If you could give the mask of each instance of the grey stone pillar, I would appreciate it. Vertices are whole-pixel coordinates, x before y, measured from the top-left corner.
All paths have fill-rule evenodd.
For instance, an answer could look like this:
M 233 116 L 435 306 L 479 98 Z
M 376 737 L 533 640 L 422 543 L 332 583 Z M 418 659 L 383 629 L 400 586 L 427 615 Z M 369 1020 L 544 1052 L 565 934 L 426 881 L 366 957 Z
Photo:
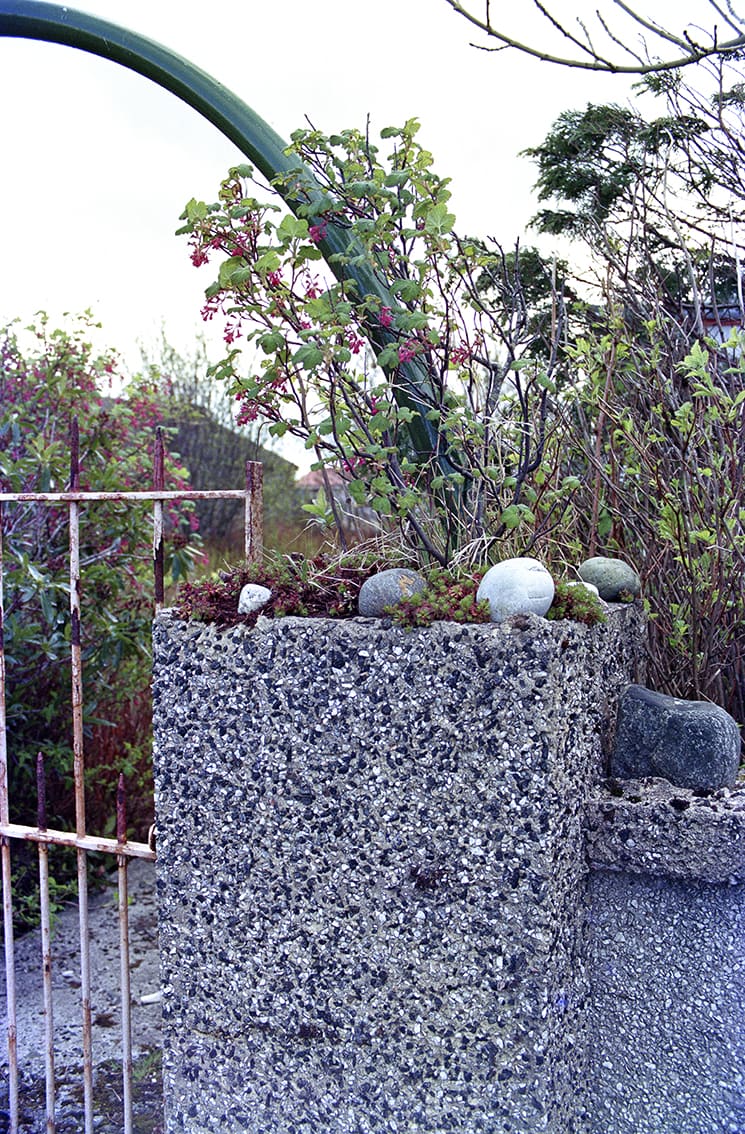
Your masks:
M 591 628 L 521 615 L 499 626 L 438 625 L 409 633 L 369 620 L 270 620 L 224 632 L 163 614 L 155 621 L 155 752 L 164 1026 L 164 1085 L 168 1134 L 251 1131 L 263 1134 L 460 1131 L 569 1134 L 580 1128 L 587 1059 L 584 1012 L 587 991 L 582 942 L 585 914 L 584 804 L 602 769 L 602 745 L 621 686 L 634 679 L 644 629 L 640 610 L 618 607 L 607 625 Z

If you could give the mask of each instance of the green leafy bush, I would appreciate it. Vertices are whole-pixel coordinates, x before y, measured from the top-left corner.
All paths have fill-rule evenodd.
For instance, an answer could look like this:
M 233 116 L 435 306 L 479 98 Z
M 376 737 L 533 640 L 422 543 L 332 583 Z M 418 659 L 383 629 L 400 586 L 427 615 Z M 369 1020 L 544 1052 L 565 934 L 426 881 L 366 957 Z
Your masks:
M 416 140 L 417 121 L 380 132 L 389 153 L 384 157 L 367 133 L 348 129 L 328 138 L 315 129 L 295 132 L 292 148 L 327 193 L 306 198 L 290 173 L 279 184 L 282 193 L 300 197 L 299 216 L 277 216 L 277 206 L 252 196 L 252 168 L 236 166 L 223 182 L 217 203 L 190 200 L 183 215 L 196 266 L 217 260 L 217 278 L 208 289 L 204 318 L 223 317 L 229 354 L 214 370 L 240 402 L 243 421 L 267 421 L 273 436 L 295 435 L 314 454 L 316 468 L 329 466 L 346 479 L 352 501 L 377 513 L 381 531 L 397 527 L 417 558 L 444 564 L 471 548 L 481 559 L 497 540 L 524 554 L 555 524 L 575 483 L 549 474 L 557 469 L 548 403 L 557 375 L 557 354 L 551 346 L 561 325 L 561 302 L 549 321 L 531 319 L 519 256 L 506 256 L 498 246 L 457 236 L 447 180 L 432 171 L 433 158 Z M 331 252 L 330 234 L 349 229 L 355 237 L 345 253 Z M 241 340 L 258 348 L 261 362 L 245 374 Z M 335 499 L 326 502 L 340 533 L 344 525 Z M 332 280 L 321 263 L 325 251 L 331 261 L 342 280 Z M 544 292 L 551 292 L 547 268 Z
M 617 321 L 606 336 L 580 340 L 572 352 L 584 381 L 577 387 L 575 453 L 583 455 L 587 469 L 582 490 L 568 516 L 564 534 L 586 549 L 595 540 L 607 553 L 619 555 L 639 570 L 650 619 L 649 681 L 654 687 L 679 697 L 710 699 L 726 708 L 741 722 L 745 721 L 745 595 L 742 584 L 745 568 L 745 467 L 742 456 L 745 431 L 745 340 L 737 336 L 729 343 L 696 343 L 677 363 L 667 352 L 655 321 L 647 323 L 644 337 L 633 335 Z
M 43 317 L 37 325 L 22 332 L 12 325 L 0 333 L 0 490 L 8 492 L 60 492 L 69 487 L 71 418 L 80 421 L 80 488 L 113 491 L 151 487 L 153 431 L 163 416 L 153 387 L 135 379 L 115 398 L 110 390 L 119 373 L 114 354 L 95 352 L 85 337 L 92 327 L 85 317 L 70 330 L 52 329 Z M 68 522 L 66 505 L 23 502 L 3 506 L 5 636 L 10 797 L 13 817 L 17 822 L 36 823 L 36 752 L 43 751 L 49 782 L 49 826 L 73 823 Z M 93 829 L 104 830 L 113 817 L 113 786 L 124 763 L 139 768 L 133 792 L 133 813 L 148 811 L 152 790 L 143 779 L 150 751 L 149 684 L 149 644 L 152 609 L 152 554 L 146 542 L 148 506 L 91 502 L 81 508 L 80 535 L 82 652 L 84 671 L 84 725 L 91 754 L 90 793 L 97 806 L 88 816 Z M 183 521 L 172 516 L 170 570 L 174 578 L 185 577 L 193 560 L 193 534 L 188 515 Z M 184 487 L 185 473 L 171 458 L 167 463 L 168 487 Z M 116 721 L 137 707 L 137 717 L 123 733 Z

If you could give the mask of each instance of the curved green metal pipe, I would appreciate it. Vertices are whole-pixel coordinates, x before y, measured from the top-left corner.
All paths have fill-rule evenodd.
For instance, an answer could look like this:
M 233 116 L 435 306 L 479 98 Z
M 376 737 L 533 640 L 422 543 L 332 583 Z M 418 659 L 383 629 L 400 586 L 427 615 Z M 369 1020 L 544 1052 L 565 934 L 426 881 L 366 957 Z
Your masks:
M 217 80 L 159 43 L 112 23 L 65 6 L 33 0 L 0 0 L 0 36 L 33 39 L 62 44 L 106 58 L 138 73 L 179 97 L 214 125 L 242 151 L 252 164 L 270 181 L 291 170 L 302 193 L 302 200 L 285 193 L 286 204 L 295 211 L 309 200 L 321 204 L 330 200 L 307 168 L 295 156 L 286 154 L 287 145 L 258 114 Z M 354 281 L 360 295 L 377 295 L 383 305 L 394 307 L 395 302 L 368 262 L 344 263 L 344 258 L 360 257 L 363 251 L 348 229 L 330 224 L 320 247 L 332 271 L 341 281 Z M 399 368 L 400 385 L 396 391 L 397 400 L 417 413 L 408 428 L 416 451 L 429 454 L 439 449 L 437 429 L 423 416 L 431 406 L 426 396 L 429 385 L 425 369 L 415 359 Z M 382 327 L 372 322 L 365 328 L 370 339 L 380 351 L 390 340 Z M 453 471 L 444 454 L 440 460 L 444 472 Z

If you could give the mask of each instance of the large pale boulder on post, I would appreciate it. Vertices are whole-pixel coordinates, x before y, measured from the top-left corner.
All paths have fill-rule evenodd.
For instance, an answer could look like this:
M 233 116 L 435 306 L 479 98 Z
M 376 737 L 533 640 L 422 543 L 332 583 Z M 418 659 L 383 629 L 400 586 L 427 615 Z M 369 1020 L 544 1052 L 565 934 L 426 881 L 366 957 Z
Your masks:
M 537 560 L 527 557 L 519 557 L 502 561 L 489 569 L 484 576 L 477 591 L 477 601 L 489 601 L 491 622 L 499 623 L 516 614 L 531 613 L 541 616 L 546 614 L 553 600 L 555 588 L 553 580 L 547 569 Z

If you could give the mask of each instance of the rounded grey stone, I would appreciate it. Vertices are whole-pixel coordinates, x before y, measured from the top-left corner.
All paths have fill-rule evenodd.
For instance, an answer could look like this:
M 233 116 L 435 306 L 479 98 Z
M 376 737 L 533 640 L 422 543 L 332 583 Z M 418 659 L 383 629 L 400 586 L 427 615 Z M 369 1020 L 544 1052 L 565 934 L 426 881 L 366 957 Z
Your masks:
M 621 559 L 611 557 L 595 556 L 584 561 L 578 569 L 579 576 L 584 582 L 593 584 L 598 590 L 600 596 L 604 601 L 611 602 L 623 601 L 624 592 L 636 597 L 641 593 L 641 581 L 636 571 Z
M 491 567 L 482 579 L 477 592 L 477 601 L 489 601 L 491 621 L 498 623 L 514 614 L 531 613 L 542 616 L 546 614 L 553 600 L 555 588 L 553 580 L 547 569 L 537 560 L 525 556 L 506 560 Z
M 238 614 L 249 614 L 264 607 L 271 598 L 272 594 L 271 590 L 263 585 L 250 583 L 244 586 L 240 593 L 238 605 Z
M 424 590 L 426 586 L 424 578 L 416 571 L 400 568 L 391 568 L 372 576 L 363 584 L 359 594 L 358 605 L 359 613 L 364 617 L 384 617 L 386 607 L 394 605 L 402 599 L 407 598 Z
M 630 685 L 623 694 L 619 706 L 615 744 L 611 757 L 610 774 L 617 779 L 639 779 L 649 777 L 661 777 L 676 785 L 692 789 L 713 790 L 734 785 L 740 762 L 740 733 L 735 720 L 722 708 L 709 702 L 678 699 L 635 685 Z

